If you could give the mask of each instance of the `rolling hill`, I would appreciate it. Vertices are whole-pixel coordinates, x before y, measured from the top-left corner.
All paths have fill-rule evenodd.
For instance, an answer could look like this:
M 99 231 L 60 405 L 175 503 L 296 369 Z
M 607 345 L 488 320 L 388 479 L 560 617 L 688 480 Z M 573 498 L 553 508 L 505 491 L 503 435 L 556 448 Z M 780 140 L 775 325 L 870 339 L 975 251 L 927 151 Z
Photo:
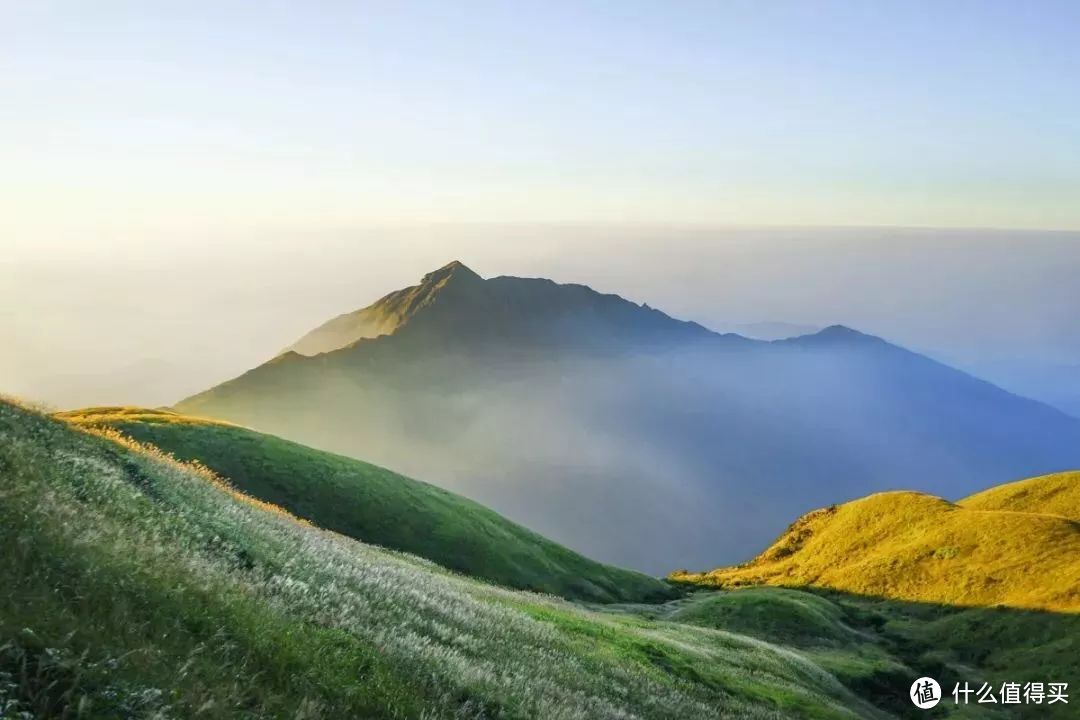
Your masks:
M 267 363 L 175 405 L 181 413 L 229 420 L 309 445 L 370 461 L 463 495 L 593 558 L 658 575 L 674 566 L 742 562 L 779 533 L 791 518 L 828 503 L 902 487 L 956 500 L 990 483 L 1080 466 L 1080 421 L 872 336 L 838 325 L 807 336 L 769 342 L 716 333 L 614 295 L 543 279 L 497 277 L 484 279 L 457 261 L 425 276 L 420 283 L 324 324 Z
M 997 510 L 1057 515 L 1080 523 L 1080 472 L 1067 472 L 1023 480 L 994 487 L 972 495 L 958 502 L 961 507 L 979 510 Z
M 745 635 L 621 613 L 591 611 L 551 597 L 507 590 L 448 572 L 427 560 L 365 544 L 305 523 L 288 513 L 230 488 L 201 466 L 185 464 L 107 431 L 82 428 L 0 401 L 0 617 L 0 709 L 17 717 L 396 718 L 643 718 L 884 718 L 890 715 L 857 696 L 817 663 L 795 652 Z
M 766 585 L 822 588 L 887 599 L 979 607 L 998 605 L 1039 610 L 1080 611 L 1080 524 L 1065 513 L 1075 516 L 1080 473 L 1063 473 L 992 488 L 955 504 L 936 497 L 914 492 L 890 492 L 816 510 L 800 518 L 767 549 L 747 564 L 700 573 L 677 571 L 670 579 L 692 585 L 723 587 Z
M 363 462 L 320 451 L 234 425 L 160 410 L 105 407 L 58 413 L 57 417 L 78 426 L 113 428 L 138 441 L 151 444 L 185 462 L 199 462 L 219 474 L 244 493 L 287 510 L 322 527 L 365 542 L 418 555 L 450 569 L 510 587 L 544 592 L 570 598 L 605 602 L 661 600 L 673 595 L 669 587 L 657 579 L 593 562 L 514 523 L 473 502 L 440 489 Z
M 665 720 L 674 717 L 759 719 L 916 717 L 906 696 L 912 678 L 929 673 L 947 689 L 955 682 L 1018 682 L 1071 678 L 1078 672 L 1080 614 L 907 602 L 811 588 L 706 589 L 665 603 L 582 604 L 498 587 L 454 573 L 413 555 L 373 546 L 318 527 L 231 486 L 204 465 L 179 460 L 98 422 L 62 422 L 0 399 L 0 602 L 0 713 L 14 717 L 149 718 L 169 717 L 244 718 L 504 718 Z M 247 468 L 261 437 L 235 427 L 136 409 L 101 409 L 90 414 L 129 427 L 174 428 L 176 441 L 207 443 L 198 428 L 226 428 L 244 432 L 214 436 L 220 444 L 235 442 Z M 935 717 L 986 718 L 984 707 L 941 704 Z M 1071 718 L 1069 705 L 1039 706 L 1038 717 Z M 988 716 L 1025 719 L 1030 708 L 1002 706 Z
M 788 647 L 831 672 L 858 696 L 869 699 L 880 708 L 903 718 L 925 716 L 911 705 L 907 695 L 912 679 L 927 674 L 940 681 L 946 698 L 935 711 L 935 717 L 992 718 L 1071 718 L 1076 711 L 1067 704 L 1002 707 L 989 711 L 985 705 L 952 704 L 951 690 L 956 683 L 989 684 L 998 689 L 1003 682 L 1043 682 L 1040 678 L 1073 678 L 1080 670 L 1080 614 L 1024 610 L 1001 607 L 959 607 L 936 603 L 915 603 L 862 596 L 832 591 L 761 586 L 726 590 L 699 591 L 687 598 L 656 606 L 638 606 L 619 609 L 651 618 L 734 632 Z

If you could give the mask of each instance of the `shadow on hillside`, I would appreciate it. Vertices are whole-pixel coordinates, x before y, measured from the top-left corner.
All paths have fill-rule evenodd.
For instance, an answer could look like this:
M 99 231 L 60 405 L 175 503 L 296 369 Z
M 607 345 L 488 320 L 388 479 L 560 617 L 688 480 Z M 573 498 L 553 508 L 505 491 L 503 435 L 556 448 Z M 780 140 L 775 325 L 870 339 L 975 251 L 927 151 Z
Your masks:
M 755 587 L 701 592 L 674 604 L 666 619 L 729 630 L 798 649 L 834 675 L 857 696 L 898 717 L 1074 717 L 1080 697 L 1071 698 L 1069 703 L 1024 704 L 1023 686 L 1027 683 L 1068 683 L 1075 690 L 1080 679 L 1080 614 L 995 607 L 966 607 L 865 596 L 821 588 Z M 915 708 L 908 695 L 913 680 L 927 675 L 940 683 L 944 697 L 938 707 L 928 711 Z M 1002 704 L 1002 683 L 1020 683 L 1020 705 Z M 957 706 L 952 691 L 966 682 L 974 690 L 967 708 Z M 977 704 L 977 692 L 989 682 L 998 704 Z

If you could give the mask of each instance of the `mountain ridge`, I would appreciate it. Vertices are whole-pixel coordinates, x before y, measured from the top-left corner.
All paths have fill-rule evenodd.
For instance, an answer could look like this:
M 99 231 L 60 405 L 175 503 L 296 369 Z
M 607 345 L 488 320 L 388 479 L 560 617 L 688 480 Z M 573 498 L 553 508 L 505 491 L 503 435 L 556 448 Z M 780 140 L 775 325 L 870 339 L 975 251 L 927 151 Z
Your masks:
M 425 305 L 433 301 L 435 295 L 453 281 L 459 284 L 482 279 L 459 261 L 455 260 L 440 268 L 424 275 L 419 284 L 388 293 L 369 306 L 342 314 L 319 326 L 303 336 L 285 350 L 308 356 L 339 350 L 361 340 L 392 334 L 406 322 L 408 318 Z
M 427 284 L 401 290 L 383 315 L 409 318 L 393 332 L 313 356 L 285 355 L 175 405 L 188 414 L 223 418 L 323 449 L 361 458 L 462 494 L 593 558 L 657 575 L 675 565 L 716 563 L 715 548 L 725 548 L 727 562 L 743 561 L 783 529 L 790 519 L 821 505 L 899 486 L 959 499 L 990 483 L 1080 466 L 1080 421 L 878 337 L 838 324 L 806 336 L 767 342 L 720 334 L 619 297 L 539 278 L 482 278 L 453 263 L 427 275 Z M 665 530 L 652 540 L 630 530 L 644 524 Z
M 608 323 L 633 329 L 633 323 L 651 323 L 656 332 L 703 334 L 711 332 L 696 323 L 677 320 L 647 305 L 639 305 L 614 294 L 600 293 L 582 284 L 560 284 L 545 278 L 527 278 L 505 275 L 484 279 L 457 259 L 423 276 L 419 284 L 389 293 L 370 305 L 338 316 L 309 332 L 287 348 L 302 355 L 313 356 L 347 349 L 359 342 L 415 330 L 412 325 L 419 322 L 430 334 L 440 325 L 447 326 L 464 337 L 476 338 L 476 318 L 484 317 L 502 338 L 554 341 L 560 328 L 545 328 L 529 317 L 536 314 L 543 321 L 561 326 L 562 331 L 573 331 L 574 314 L 587 314 Z M 584 340 L 584 334 L 577 334 L 576 341 Z

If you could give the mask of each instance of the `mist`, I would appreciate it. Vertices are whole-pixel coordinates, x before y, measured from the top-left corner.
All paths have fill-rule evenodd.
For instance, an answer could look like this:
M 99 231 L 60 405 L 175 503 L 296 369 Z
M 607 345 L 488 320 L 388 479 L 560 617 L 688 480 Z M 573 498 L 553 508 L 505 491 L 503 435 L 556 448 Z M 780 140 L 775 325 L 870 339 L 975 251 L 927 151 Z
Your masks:
M 429 226 L 300 235 L 289 234 L 125 244 L 116 252 L 24 246 L 4 257 L 2 390 L 65 408 L 102 404 L 169 405 L 261 365 L 329 317 L 364 306 L 455 258 L 484 275 L 541 276 L 589 285 L 721 330 L 738 323 L 780 322 L 809 327 L 844 323 L 1020 391 L 1068 409 L 1080 383 L 1045 382 L 1047 365 L 1080 365 L 1080 336 L 1072 313 L 1080 304 L 1080 234 L 935 230 L 517 226 Z M 1062 419 L 1027 409 L 1009 423 L 965 400 L 951 416 L 930 396 L 913 405 L 893 384 L 837 355 L 817 364 L 790 363 L 791 355 L 681 354 L 567 364 L 506 363 L 479 377 L 474 363 L 431 346 L 406 375 L 388 383 L 378 370 L 314 364 L 297 385 L 268 387 L 256 404 L 206 410 L 305 443 L 367 460 L 466 495 L 592 557 L 652 572 L 739 562 L 760 550 L 799 513 L 882 489 L 920 489 L 955 498 L 995 483 L 1071 467 L 1080 461 L 1060 446 Z
M 364 348 L 266 366 L 245 379 L 243 389 L 228 385 L 182 406 L 184 412 L 213 414 L 318 447 L 377 463 L 470 497 L 527 526 L 596 559 L 657 574 L 681 567 L 703 568 L 744 561 L 768 545 L 795 517 L 810 510 L 884 490 L 919 490 L 956 499 L 999 482 L 1066 469 L 1080 464 L 1080 421 L 880 341 L 841 331 L 790 343 L 764 343 L 715 337 L 703 344 L 655 352 L 621 353 L 495 352 L 489 347 L 424 356 L 392 343 L 373 342 Z
M 65 408 L 91 404 L 165 405 L 259 365 L 328 317 L 362 307 L 452 259 L 461 259 L 483 275 L 538 276 L 586 284 L 720 330 L 737 323 L 782 322 L 818 327 L 841 323 L 877 334 L 983 376 L 1010 389 L 1064 405 L 1080 394 L 1080 379 L 1067 372 L 1080 364 L 1080 333 L 1073 317 L 1080 304 L 1080 232 L 853 228 L 721 228 L 536 225 L 431 225 L 368 228 L 327 232 L 156 234 L 75 238 L 50 241 L 9 240 L 0 262 L 0 366 L 5 390 Z M 1039 381 L 1051 369 L 1063 369 L 1064 379 L 1049 385 Z

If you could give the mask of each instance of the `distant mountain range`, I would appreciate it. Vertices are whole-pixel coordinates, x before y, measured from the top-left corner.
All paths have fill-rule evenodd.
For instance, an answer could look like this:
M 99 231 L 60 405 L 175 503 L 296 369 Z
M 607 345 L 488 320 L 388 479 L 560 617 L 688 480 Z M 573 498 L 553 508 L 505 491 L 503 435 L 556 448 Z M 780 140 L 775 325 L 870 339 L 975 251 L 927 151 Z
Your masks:
M 605 561 L 660 574 L 675 566 L 712 566 L 744 560 L 778 534 L 790 518 L 827 503 L 900 487 L 956 498 L 992 483 L 1080 466 L 1080 422 L 1037 402 L 1018 397 L 959 371 L 845 326 L 773 342 L 714 332 L 643 305 L 581 286 L 514 277 L 483 278 L 456 261 L 356 312 L 342 315 L 313 330 L 268 363 L 177 404 L 181 412 L 227 419 L 393 468 L 462 493 L 562 543 Z
M 1080 364 L 1040 362 L 1004 361 L 1006 362 L 989 362 L 973 367 L 972 371 L 1010 390 L 1053 406 L 1075 417 L 1080 418 Z
M 714 328 L 720 333 L 734 333 L 751 339 L 764 340 L 778 340 L 819 333 L 823 328 L 817 326 L 777 321 L 759 321 L 759 322 L 727 324 Z

